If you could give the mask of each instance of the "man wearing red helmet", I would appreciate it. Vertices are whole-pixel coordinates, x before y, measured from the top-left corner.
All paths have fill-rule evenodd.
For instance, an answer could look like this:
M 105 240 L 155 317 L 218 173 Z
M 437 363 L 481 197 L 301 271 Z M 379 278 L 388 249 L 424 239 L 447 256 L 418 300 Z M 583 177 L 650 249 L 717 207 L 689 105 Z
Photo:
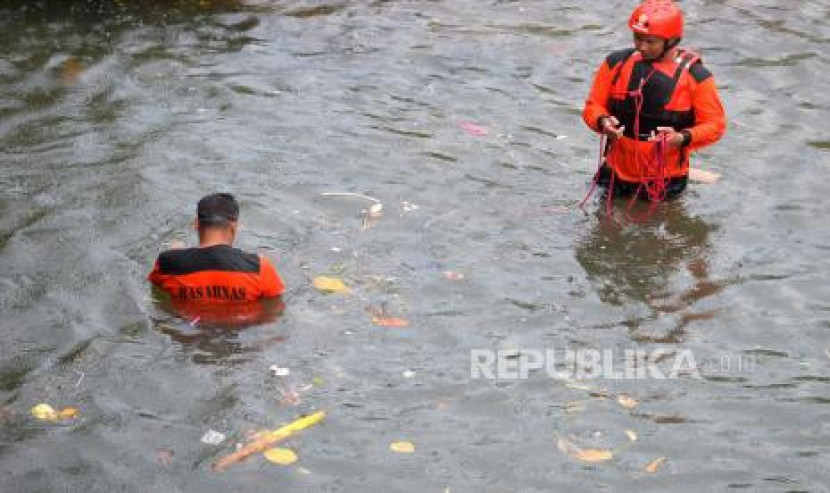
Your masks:
M 628 24 L 634 36 L 634 48 L 611 53 L 599 67 L 583 111 L 583 119 L 591 129 L 606 136 L 609 142 L 604 151 L 604 162 L 595 176 L 596 183 L 611 188 L 610 193 L 635 194 L 658 200 L 678 194 L 685 189 L 689 172 L 689 153 L 719 141 L 725 130 L 725 116 L 712 73 L 702 65 L 699 55 L 678 46 L 683 34 L 683 12 L 670 0 L 647 0 L 634 10 Z

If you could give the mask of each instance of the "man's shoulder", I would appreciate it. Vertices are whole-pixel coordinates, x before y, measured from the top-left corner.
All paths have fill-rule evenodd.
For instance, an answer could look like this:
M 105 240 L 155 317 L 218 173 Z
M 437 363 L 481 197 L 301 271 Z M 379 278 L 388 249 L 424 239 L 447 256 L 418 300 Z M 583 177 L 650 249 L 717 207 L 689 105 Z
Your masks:
M 698 84 L 712 77 L 712 72 L 703 65 L 702 60 L 698 59 L 689 67 L 689 72 L 690 74 Z
M 611 69 L 612 69 L 620 63 L 628 59 L 636 50 L 632 48 L 611 52 L 606 58 L 606 62 Z
M 184 249 L 170 250 L 160 253 L 158 260 L 159 270 L 164 274 L 183 275 L 206 271 L 258 272 L 260 267 L 260 257 L 255 253 L 246 252 L 234 247 L 221 245 L 212 247 L 202 248 L 197 247 Z

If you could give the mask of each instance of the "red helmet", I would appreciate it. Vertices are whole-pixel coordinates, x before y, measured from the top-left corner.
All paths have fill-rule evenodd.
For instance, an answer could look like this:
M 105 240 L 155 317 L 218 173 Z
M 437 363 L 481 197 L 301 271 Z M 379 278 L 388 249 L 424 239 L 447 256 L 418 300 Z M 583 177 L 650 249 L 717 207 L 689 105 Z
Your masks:
M 631 13 L 628 25 L 632 32 L 656 36 L 667 40 L 682 39 L 684 22 L 682 10 L 676 6 L 672 0 L 646 0 Z

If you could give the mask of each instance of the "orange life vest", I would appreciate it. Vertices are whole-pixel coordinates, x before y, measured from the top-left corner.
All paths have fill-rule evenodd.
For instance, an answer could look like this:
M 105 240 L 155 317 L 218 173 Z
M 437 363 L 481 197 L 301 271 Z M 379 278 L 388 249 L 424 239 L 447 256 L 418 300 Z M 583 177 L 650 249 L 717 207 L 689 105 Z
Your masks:
M 653 167 L 657 143 L 648 141 L 649 135 L 659 127 L 671 127 L 678 131 L 692 127 L 695 123 L 692 99 L 695 82 L 689 72 L 690 67 L 701 59 L 693 52 L 681 48 L 673 59 L 654 62 L 644 61 L 638 51 L 631 49 L 616 52 L 607 58 L 613 70 L 607 106 L 611 114 L 616 117 L 625 128 L 624 136 L 608 146 L 605 158 L 606 162 L 621 180 L 638 183 L 646 180 Z M 681 177 L 688 175 L 689 162 L 687 149 L 670 146 L 664 146 L 662 159 L 665 167 L 660 174 L 668 178 Z

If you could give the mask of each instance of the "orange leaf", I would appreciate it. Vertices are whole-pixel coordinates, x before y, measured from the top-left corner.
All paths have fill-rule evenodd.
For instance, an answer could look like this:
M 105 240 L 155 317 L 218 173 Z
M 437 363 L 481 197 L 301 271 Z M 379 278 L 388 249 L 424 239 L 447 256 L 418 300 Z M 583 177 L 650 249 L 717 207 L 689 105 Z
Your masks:
M 665 457 L 659 457 L 644 467 L 644 471 L 650 473 L 656 473 L 659 468 L 666 462 L 667 458 Z
M 583 449 L 564 438 L 560 438 L 556 445 L 560 451 L 573 458 L 585 462 L 593 463 L 598 462 L 603 462 L 613 458 L 613 451 L 602 449 Z
M 62 420 L 69 420 L 77 418 L 80 414 L 77 408 L 71 407 L 67 407 L 57 412 L 57 417 Z

